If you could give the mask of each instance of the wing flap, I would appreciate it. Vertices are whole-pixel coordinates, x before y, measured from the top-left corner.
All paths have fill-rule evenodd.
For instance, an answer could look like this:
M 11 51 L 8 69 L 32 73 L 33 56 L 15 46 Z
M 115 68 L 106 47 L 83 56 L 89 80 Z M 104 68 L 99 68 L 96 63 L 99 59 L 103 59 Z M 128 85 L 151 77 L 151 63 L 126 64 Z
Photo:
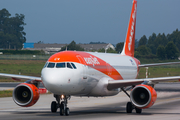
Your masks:
M 121 80 L 109 80 L 107 87 L 108 90 L 112 90 L 113 89 L 125 87 L 130 86 L 141 84 L 145 82 L 148 83 L 156 83 L 166 81 L 180 80 L 180 76 L 174 76 L 170 77 L 165 77 L 151 78 L 139 79 L 135 79 Z
M 9 74 L 4 73 L 0 73 L 0 77 L 4 77 L 11 78 L 14 80 L 20 81 L 22 79 L 29 80 L 33 80 L 41 82 L 41 77 L 27 76 L 23 75 Z

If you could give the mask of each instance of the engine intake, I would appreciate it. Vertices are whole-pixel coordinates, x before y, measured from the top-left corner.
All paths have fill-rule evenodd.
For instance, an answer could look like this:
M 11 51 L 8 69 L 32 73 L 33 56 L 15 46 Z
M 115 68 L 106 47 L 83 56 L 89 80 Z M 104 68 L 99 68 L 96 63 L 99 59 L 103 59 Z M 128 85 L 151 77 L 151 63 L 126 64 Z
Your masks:
M 26 83 L 22 83 L 17 86 L 16 87 L 13 92 L 13 99 L 16 104 L 23 107 L 29 107 L 33 105 L 38 101 L 39 97 L 39 91 L 37 87 L 35 85 Z
M 137 107 L 143 109 L 151 107 L 155 102 L 157 97 L 157 94 L 153 87 L 146 85 L 140 85 L 136 86 L 131 92 L 130 97 L 132 103 Z

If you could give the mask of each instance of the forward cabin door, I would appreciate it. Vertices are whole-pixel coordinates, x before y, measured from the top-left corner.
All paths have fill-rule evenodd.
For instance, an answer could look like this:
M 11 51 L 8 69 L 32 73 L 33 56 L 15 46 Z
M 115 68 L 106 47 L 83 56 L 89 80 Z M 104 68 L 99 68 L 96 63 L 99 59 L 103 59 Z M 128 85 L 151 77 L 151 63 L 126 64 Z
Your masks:
M 82 72 L 83 76 L 83 79 L 87 79 L 87 67 L 86 63 L 83 58 L 79 55 L 75 56 L 78 58 L 80 62 L 83 66 L 82 69 L 83 67 L 83 74 Z

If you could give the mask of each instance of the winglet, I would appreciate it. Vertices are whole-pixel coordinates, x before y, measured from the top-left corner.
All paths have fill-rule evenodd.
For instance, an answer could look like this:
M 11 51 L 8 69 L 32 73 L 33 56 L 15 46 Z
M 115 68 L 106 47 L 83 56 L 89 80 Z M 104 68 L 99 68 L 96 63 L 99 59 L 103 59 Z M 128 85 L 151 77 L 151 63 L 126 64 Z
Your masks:
M 134 53 L 135 41 L 135 35 L 136 21 L 137 5 L 137 1 L 135 0 L 133 0 L 133 2 L 131 14 L 129 22 L 128 30 L 127 31 L 126 40 L 124 44 L 123 50 L 121 54 L 122 55 L 126 55 L 134 57 Z

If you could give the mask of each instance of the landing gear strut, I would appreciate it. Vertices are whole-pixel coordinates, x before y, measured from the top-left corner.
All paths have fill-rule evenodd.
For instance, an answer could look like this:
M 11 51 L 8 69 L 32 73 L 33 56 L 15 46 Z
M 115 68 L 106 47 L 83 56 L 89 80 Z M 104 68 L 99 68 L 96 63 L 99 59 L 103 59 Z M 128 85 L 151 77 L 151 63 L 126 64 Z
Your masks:
M 137 110 L 136 111 L 136 113 L 140 113 L 138 114 L 142 113 L 142 109 L 136 107 L 130 102 L 128 102 L 126 106 L 126 112 L 128 113 L 132 113 L 133 109 Z M 130 95 L 126 92 L 126 89 L 125 91 L 122 87 L 121 89 L 130 99 Z M 134 87 L 133 85 L 132 87 Z
M 70 96 L 58 95 L 54 95 L 54 96 L 56 99 L 56 101 L 52 101 L 51 106 L 51 112 L 57 112 L 57 109 L 60 108 L 60 115 L 64 115 L 68 116 L 70 112 L 69 113 L 69 108 L 67 107 L 68 101 L 69 98 L 70 100 Z

